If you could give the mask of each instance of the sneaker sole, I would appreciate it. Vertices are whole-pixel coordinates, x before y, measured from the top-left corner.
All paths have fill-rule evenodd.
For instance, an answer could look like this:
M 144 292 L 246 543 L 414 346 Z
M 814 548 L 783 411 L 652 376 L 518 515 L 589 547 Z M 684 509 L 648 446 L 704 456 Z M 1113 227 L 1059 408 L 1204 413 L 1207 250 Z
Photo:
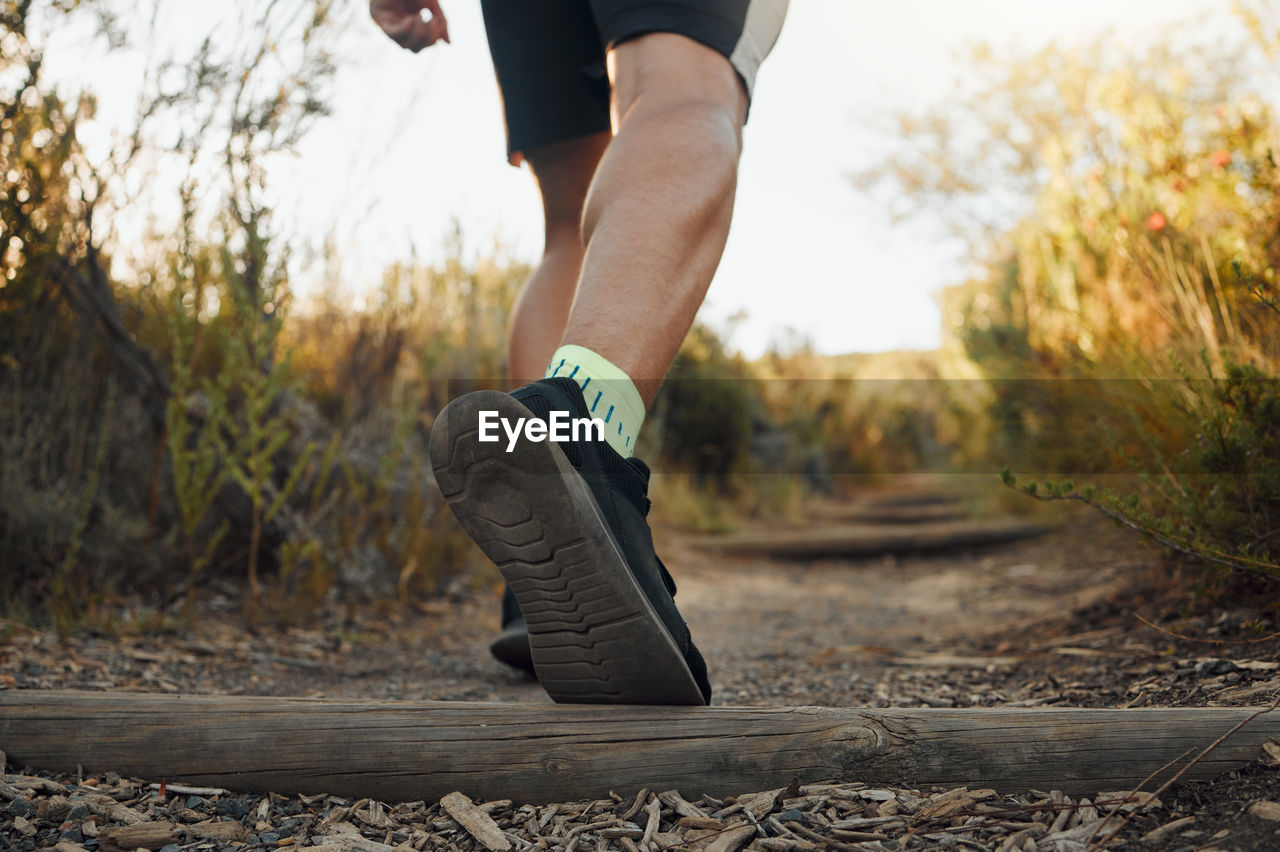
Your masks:
M 528 627 L 530 651 L 539 682 L 555 701 L 569 703 L 704 705 L 702 694 L 680 651 L 647 597 L 636 582 L 585 481 L 550 441 L 536 443 L 521 439 L 509 454 L 505 436 L 498 442 L 479 442 L 478 418 L 481 411 L 497 411 L 501 419 L 532 418 L 531 412 L 511 396 L 495 391 L 477 391 L 454 400 L 443 411 L 431 430 L 430 457 L 439 489 L 462 526 L 500 570 L 519 603 Z

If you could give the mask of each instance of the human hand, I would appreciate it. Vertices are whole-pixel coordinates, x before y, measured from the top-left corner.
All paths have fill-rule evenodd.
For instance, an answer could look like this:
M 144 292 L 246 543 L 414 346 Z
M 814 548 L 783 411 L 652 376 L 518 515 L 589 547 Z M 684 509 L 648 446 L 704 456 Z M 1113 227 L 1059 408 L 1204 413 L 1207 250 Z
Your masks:
M 440 40 L 450 43 L 447 22 L 438 0 L 370 0 L 370 12 L 373 19 L 388 36 L 402 47 L 416 53 Z M 424 21 L 420 14 L 424 8 L 431 13 L 430 19 Z

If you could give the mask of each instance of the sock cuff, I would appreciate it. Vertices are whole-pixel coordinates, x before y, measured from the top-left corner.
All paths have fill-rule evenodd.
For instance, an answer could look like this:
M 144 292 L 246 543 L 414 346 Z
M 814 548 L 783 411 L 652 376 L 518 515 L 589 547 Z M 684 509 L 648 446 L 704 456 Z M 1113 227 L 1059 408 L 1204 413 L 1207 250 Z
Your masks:
M 576 344 L 567 344 L 558 348 L 554 354 L 545 377 L 567 377 L 580 378 L 573 373 L 576 366 L 579 374 L 589 376 L 595 381 L 607 383 L 614 390 L 630 421 L 639 425 L 644 419 L 646 411 L 642 398 L 629 375 L 610 361 L 595 351 Z

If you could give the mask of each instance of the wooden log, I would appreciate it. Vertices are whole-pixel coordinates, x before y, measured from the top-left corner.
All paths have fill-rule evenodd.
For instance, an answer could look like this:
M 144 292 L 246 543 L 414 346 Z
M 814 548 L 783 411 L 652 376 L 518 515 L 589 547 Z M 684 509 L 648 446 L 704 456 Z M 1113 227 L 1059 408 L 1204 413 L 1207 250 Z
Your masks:
M 968 516 L 959 503 L 942 496 L 902 494 L 896 495 L 891 493 L 853 499 L 816 501 L 806 506 L 804 512 L 812 525 L 855 524 L 910 524 L 962 520 Z
M 903 507 L 887 506 L 883 507 L 850 505 L 842 507 L 832 507 L 819 509 L 813 512 L 814 520 L 828 524 L 921 524 L 960 521 L 965 519 L 966 515 L 960 508 L 945 504 L 917 507 Z
M 252 792 L 327 793 L 389 801 L 435 800 L 454 790 L 488 800 L 504 798 L 533 803 L 604 797 L 611 789 L 627 796 L 642 788 L 721 796 L 828 779 L 915 787 L 968 785 L 1012 792 L 1035 788 L 1086 794 L 1128 788 L 1186 751 L 1202 749 L 1253 711 L 1248 708 L 1030 709 L 967 709 L 707 708 L 362 701 L 9 690 L 0 693 L 0 744 L 12 764 L 61 771 L 107 772 Z M 1280 736 L 1280 711 L 1256 718 L 1188 772 L 1188 777 L 1206 777 L 1256 760 L 1267 737 Z
M 945 494 L 927 492 L 908 492 L 896 494 L 892 493 L 877 494 L 869 498 L 868 502 L 876 506 L 913 507 L 932 506 L 953 503 L 955 499 Z
M 1046 532 L 1047 527 L 1014 519 L 993 519 L 885 525 L 860 524 L 787 530 L 772 530 L 697 537 L 690 542 L 699 548 L 729 555 L 794 559 L 837 558 L 861 558 L 890 554 L 947 552 L 952 550 L 1001 544 L 1038 536 Z

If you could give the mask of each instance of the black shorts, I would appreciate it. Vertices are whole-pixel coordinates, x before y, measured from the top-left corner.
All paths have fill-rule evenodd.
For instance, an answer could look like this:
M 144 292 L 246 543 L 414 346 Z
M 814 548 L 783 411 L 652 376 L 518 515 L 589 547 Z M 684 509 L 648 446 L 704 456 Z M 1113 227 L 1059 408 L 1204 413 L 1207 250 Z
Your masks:
M 509 158 L 529 148 L 610 130 L 610 88 L 605 65 L 605 50 L 628 39 L 651 32 L 671 32 L 694 39 L 727 57 L 741 78 L 749 100 L 758 68 L 778 37 L 788 0 L 481 0 L 487 35 L 503 102 Z

